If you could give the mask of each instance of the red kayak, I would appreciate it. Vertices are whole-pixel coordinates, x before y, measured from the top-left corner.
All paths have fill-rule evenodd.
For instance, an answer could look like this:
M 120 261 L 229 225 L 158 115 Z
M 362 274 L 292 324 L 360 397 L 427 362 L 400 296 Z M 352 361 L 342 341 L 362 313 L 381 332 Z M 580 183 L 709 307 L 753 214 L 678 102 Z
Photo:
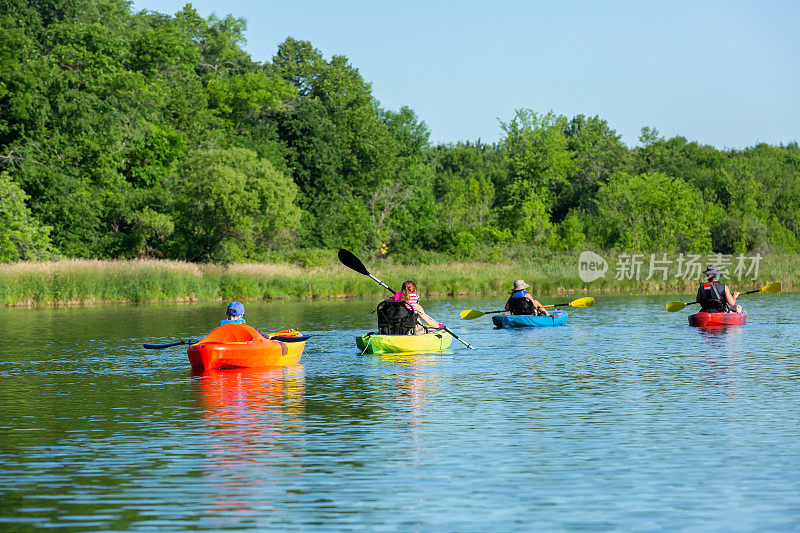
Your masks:
M 712 313 L 700 312 L 690 315 L 688 319 L 690 326 L 703 327 L 714 327 L 740 325 L 744 325 L 747 318 L 747 311 L 743 310 L 738 313 Z

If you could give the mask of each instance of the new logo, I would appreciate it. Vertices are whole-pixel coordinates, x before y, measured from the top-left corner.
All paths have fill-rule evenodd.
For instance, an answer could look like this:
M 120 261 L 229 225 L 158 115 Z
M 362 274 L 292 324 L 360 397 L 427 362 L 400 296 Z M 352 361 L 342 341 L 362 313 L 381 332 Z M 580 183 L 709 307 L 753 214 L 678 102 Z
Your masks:
M 584 282 L 587 283 L 594 281 L 604 276 L 608 269 L 608 265 L 604 258 L 594 252 L 588 251 L 583 251 L 579 257 L 578 271 L 580 279 Z

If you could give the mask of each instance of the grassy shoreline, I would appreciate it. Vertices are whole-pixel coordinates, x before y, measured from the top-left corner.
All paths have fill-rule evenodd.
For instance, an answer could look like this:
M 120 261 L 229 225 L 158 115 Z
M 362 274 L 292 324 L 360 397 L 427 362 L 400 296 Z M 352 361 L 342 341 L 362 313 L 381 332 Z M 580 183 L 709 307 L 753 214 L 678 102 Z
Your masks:
M 225 266 L 149 260 L 123 261 L 72 260 L 46 263 L 16 263 L 0 265 L 0 304 L 4 306 L 50 306 L 192 301 L 301 299 L 364 297 L 381 297 L 386 291 L 367 277 L 356 273 L 339 264 L 313 268 L 306 268 L 290 264 L 244 264 Z M 648 280 L 646 263 L 639 279 L 617 279 L 617 265 L 607 253 L 609 264 L 605 277 L 589 283 L 582 282 L 578 274 L 578 255 L 566 253 L 549 257 L 540 263 L 519 264 L 495 263 L 451 263 L 420 265 L 399 265 L 380 261 L 366 265 L 371 273 L 393 288 L 398 288 L 404 279 L 415 279 L 425 297 L 464 295 L 501 295 L 507 293 L 515 279 L 524 278 L 532 287 L 530 291 L 536 295 L 558 295 L 572 293 L 693 293 L 698 280 L 674 277 L 662 280 L 660 274 Z M 800 255 L 772 255 L 761 258 L 757 280 L 731 278 L 729 282 L 736 290 L 749 290 L 780 280 L 786 292 L 796 290 L 800 285 Z

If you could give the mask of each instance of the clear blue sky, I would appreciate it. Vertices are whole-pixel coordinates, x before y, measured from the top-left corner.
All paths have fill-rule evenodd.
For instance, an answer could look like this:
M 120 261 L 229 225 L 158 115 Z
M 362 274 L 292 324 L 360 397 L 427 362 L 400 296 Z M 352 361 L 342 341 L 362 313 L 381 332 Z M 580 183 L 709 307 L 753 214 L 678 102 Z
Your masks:
M 761 142 L 776 144 L 800 141 L 800 1 L 679 1 L 665 2 L 623 1 L 506 1 L 492 2 L 408 0 L 404 2 L 307 0 L 301 2 L 244 0 L 195 0 L 192 4 L 201 16 L 230 14 L 248 20 L 246 49 L 255 61 L 270 60 L 286 36 L 308 40 L 326 56 L 345 55 L 373 87 L 373 93 L 385 108 L 411 107 L 430 128 L 432 142 L 499 141 L 502 132 L 498 121 L 509 121 L 519 107 L 566 115 L 599 115 L 633 147 L 643 126 L 656 127 L 666 138 L 676 135 L 721 148 L 741 148 Z M 133 0 L 134 10 L 146 9 L 172 15 L 187 3 L 179 0 Z

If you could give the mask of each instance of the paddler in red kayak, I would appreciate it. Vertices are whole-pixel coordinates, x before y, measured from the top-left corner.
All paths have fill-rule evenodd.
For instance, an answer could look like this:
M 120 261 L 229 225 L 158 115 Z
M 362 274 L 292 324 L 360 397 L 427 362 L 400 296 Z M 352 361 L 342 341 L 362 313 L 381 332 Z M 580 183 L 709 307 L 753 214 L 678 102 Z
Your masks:
M 512 315 L 549 315 L 546 309 L 524 289 L 531 287 L 524 280 L 520 279 L 514 282 L 513 289 L 510 296 L 505 305 L 505 310 L 510 311 Z
M 701 283 L 696 296 L 696 301 L 700 303 L 701 307 L 701 312 L 714 313 L 740 312 L 742 308 L 736 304 L 736 300 L 740 293 L 735 291 L 732 295 L 728 287 L 717 280 L 721 277 L 718 267 L 714 265 L 709 265 L 703 273 L 708 278 L 707 282 Z

